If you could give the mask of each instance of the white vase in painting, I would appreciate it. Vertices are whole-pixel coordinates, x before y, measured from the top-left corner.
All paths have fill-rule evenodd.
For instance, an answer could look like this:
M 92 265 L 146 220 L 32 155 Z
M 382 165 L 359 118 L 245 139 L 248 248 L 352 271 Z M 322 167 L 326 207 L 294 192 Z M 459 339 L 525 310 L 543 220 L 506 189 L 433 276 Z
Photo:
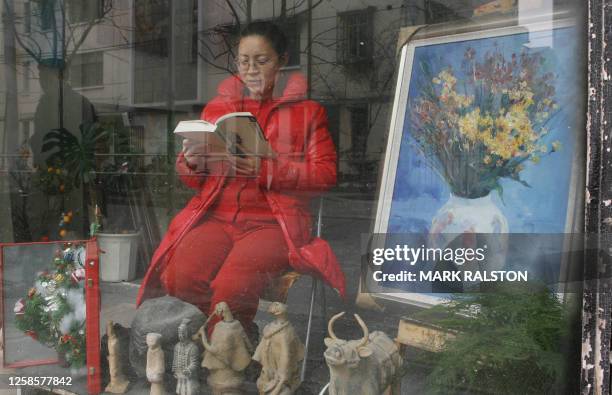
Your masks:
M 451 194 L 450 198 L 438 211 L 432 220 L 429 235 L 429 246 L 436 248 L 445 248 L 460 235 L 465 236 L 474 235 L 479 237 L 479 246 L 486 246 L 485 263 L 481 269 L 494 270 L 499 270 L 504 267 L 507 248 L 507 234 L 509 230 L 507 220 L 501 211 L 493 201 L 490 193 L 485 196 L 477 198 L 465 198 Z M 462 245 L 466 247 L 476 247 L 473 245 Z M 469 236 L 464 240 L 470 240 Z

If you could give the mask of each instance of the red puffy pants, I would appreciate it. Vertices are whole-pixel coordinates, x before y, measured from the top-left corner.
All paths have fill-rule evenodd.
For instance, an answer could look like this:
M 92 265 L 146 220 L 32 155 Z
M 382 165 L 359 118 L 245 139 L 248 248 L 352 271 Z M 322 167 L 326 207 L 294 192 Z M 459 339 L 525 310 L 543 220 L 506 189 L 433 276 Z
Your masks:
M 271 279 L 280 275 L 289 269 L 288 250 L 280 225 L 273 223 L 257 223 L 249 222 L 233 223 L 220 221 L 209 217 L 185 235 L 170 257 L 168 264 L 161 277 L 162 285 L 168 294 L 193 304 L 209 316 L 218 302 L 225 301 L 229 306 L 235 318 L 239 320 L 247 331 L 252 330 L 252 321 L 257 311 L 259 299 Z M 209 333 L 220 318 L 212 318 L 208 326 Z

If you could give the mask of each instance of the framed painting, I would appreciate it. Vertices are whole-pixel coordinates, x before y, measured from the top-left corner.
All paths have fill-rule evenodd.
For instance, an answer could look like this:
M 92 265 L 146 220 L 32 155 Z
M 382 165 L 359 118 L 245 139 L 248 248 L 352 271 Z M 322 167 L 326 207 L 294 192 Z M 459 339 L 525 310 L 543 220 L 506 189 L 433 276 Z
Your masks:
M 498 243 L 506 259 L 512 245 L 533 241 L 532 235 L 548 235 L 546 244 L 554 250 L 564 248 L 568 238 L 555 236 L 580 232 L 584 213 L 585 132 L 582 121 L 584 113 L 582 65 L 578 60 L 580 47 L 574 21 L 550 16 L 526 24 L 417 38 L 403 45 L 383 172 L 381 178 L 373 233 L 385 236 L 387 246 L 395 237 L 425 246 L 445 246 L 460 235 L 473 234 L 484 236 L 485 244 Z M 374 269 L 370 263 L 364 270 L 362 289 L 374 296 L 425 306 L 436 304 L 447 297 L 448 293 L 429 290 L 395 282 L 374 281 L 372 274 Z M 552 276 L 563 277 L 563 262 L 547 262 L 555 267 Z

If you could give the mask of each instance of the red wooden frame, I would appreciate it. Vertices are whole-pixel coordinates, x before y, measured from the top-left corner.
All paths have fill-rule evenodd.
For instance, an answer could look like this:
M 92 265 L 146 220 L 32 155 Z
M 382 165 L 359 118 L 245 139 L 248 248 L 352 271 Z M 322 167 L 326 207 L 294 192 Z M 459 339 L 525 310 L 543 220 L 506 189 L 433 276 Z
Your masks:
M 85 284 L 86 320 L 86 346 L 87 388 L 89 394 L 99 394 L 101 390 L 100 353 L 100 331 L 99 322 L 101 305 L 99 283 L 99 251 L 95 238 L 88 240 L 39 242 L 23 243 L 0 243 L 0 327 L 4 328 L 5 317 L 4 304 L 5 299 L 4 280 L 4 248 L 8 247 L 47 244 L 78 243 L 85 244 L 86 252 L 85 268 L 86 274 Z M 1 368 L 21 368 L 59 363 L 58 359 L 27 360 L 6 364 L 3 351 L 0 363 Z M 2 330 L 2 343 L 4 348 L 5 340 L 5 331 Z
M 101 392 L 100 355 L 100 313 L 101 305 L 99 283 L 99 250 L 95 238 L 86 243 L 86 282 L 85 286 L 86 292 L 86 345 L 87 387 L 89 394 L 98 394 Z

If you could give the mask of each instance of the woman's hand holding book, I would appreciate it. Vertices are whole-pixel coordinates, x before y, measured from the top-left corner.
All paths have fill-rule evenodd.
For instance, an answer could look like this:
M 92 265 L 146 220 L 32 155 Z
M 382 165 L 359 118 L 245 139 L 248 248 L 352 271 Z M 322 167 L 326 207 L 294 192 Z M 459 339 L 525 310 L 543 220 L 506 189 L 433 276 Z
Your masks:
M 250 177 L 254 177 L 258 175 L 260 166 L 260 158 L 255 156 L 246 156 L 230 155 L 228 158 L 230 165 L 233 169 L 237 175 Z
M 192 169 L 198 171 L 204 171 L 206 167 L 207 156 L 211 151 L 211 146 L 207 143 L 202 143 L 194 140 L 188 139 L 183 139 L 183 154 L 188 166 Z

